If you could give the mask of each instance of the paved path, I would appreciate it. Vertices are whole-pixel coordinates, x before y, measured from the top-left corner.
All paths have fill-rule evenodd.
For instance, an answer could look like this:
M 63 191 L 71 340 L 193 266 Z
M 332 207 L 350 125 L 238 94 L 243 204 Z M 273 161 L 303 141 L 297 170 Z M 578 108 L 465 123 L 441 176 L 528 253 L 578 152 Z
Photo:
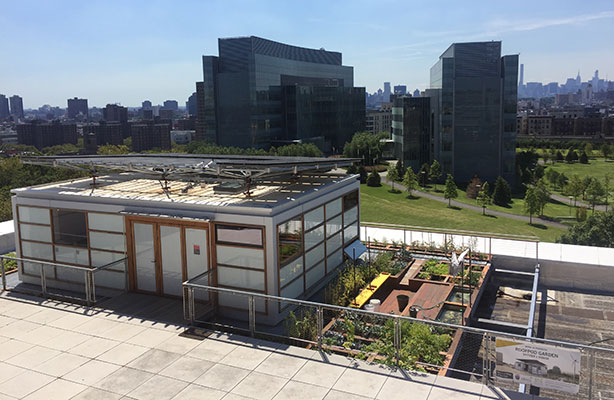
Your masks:
M 568 197 L 556 194 L 551 194 L 551 198 L 560 202 L 564 204 L 569 205 L 570 202 Z M 592 209 L 592 207 L 590 204 L 586 203 L 581 200 L 578 200 L 574 203 L 572 198 L 572 204 L 573 204 L 579 207 L 583 206 Z M 594 210 L 602 211 L 606 211 L 606 206 L 604 205 L 596 205 Z M 612 208 L 611 206 L 608 206 L 608 210 Z
M 493 210 L 487 209 L 487 214 L 509 218 L 522 221 L 529 223 L 530 219 L 528 216 L 514 214 Z M 545 220 L 537 217 L 533 217 L 532 220 L 534 224 L 539 224 L 566 229 L 568 229 L 568 226 L 557 222 Z M 413 193 L 419 196 L 423 197 L 443 203 L 448 204 L 448 200 L 440 196 L 425 192 L 414 190 Z M 473 210 L 482 213 L 482 208 L 478 206 L 468 204 L 452 200 L 450 204 L 453 206 Z M 392 183 L 387 178 L 385 172 L 380 174 L 382 178 L 382 182 L 392 186 Z M 399 188 L 401 185 L 395 182 L 395 187 Z
M 300 348 L 215 332 L 206 338 L 196 338 L 179 335 L 185 330 L 185 326 L 120 314 L 116 311 L 103 308 L 90 308 L 8 292 L 0 294 L 0 399 L 186 399 L 265 400 L 269 399 L 390 400 L 411 398 L 416 400 L 455 399 L 530 399 L 534 397 L 456 379 L 406 371 Z

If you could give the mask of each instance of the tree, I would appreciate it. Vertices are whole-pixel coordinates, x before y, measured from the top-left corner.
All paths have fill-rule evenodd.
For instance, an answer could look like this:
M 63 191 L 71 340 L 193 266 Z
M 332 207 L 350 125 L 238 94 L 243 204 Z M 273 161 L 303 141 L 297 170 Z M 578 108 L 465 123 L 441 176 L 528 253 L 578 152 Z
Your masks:
M 343 151 L 344 157 L 355 158 L 362 158 L 364 165 L 370 166 L 376 164 L 381 155 L 382 149 L 381 139 L 385 138 L 385 134 L 380 134 L 374 135 L 367 132 L 356 132 L 349 143 L 345 143 Z
M 466 192 L 467 197 L 472 199 L 476 199 L 480 190 L 482 186 L 482 182 L 477 175 L 474 175 L 474 176 L 467 187 Z
M 374 168 L 367 178 L 366 185 L 372 187 L 377 187 L 381 186 L 381 178 L 379 174 Z
M 432 182 L 434 182 L 435 186 L 435 190 L 438 190 L 437 189 L 436 185 L 440 178 L 441 178 L 442 172 L 440 163 L 436 160 L 434 160 L 431 165 L 429 173 L 429 176 Z
M 401 158 L 396 162 L 397 176 L 400 178 L 398 179 L 402 179 L 405 173 L 405 170 L 402 158 Z
M 584 188 L 582 180 L 580 179 L 578 175 L 574 174 L 571 178 L 567 184 L 563 189 L 563 194 L 574 197 L 574 206 L 576 206 L 577 198 L 579 195 L 583 193 Z
M 346 172 L 347 175 L 353 175 L 358 173 L 358 171 L 357 167 L 353 164 L 349 166 Z
M 412 191 L 417 189 L 418 187 L 418 182 L 416 176 L 411 167 L 408 167 L 404 175 L 403 180 L 403 185 L 405 185 L 406 189 L 410 196 L 412 195 Z
M 534 179 L 539 180 L 543 178 L 545 173 L 545 167 L 542 165 L 537 165 L 533 172 Z
M 540 207 L 539 198 L 534 187 L 527 188 L 524 200 L 525 202 L 525 212 L 529 214 L 530 218 L 530 224 L 532 224 L 532 218 L 533 214 L 539 213 Z
M 429 182 L 429 175 L 430 169 L 428 164 L 424 163 L 421 167 L 421 168 L 417 175 L 418 176 L 418 180 L 420 184 L 423 188 L 427 186 Z
M 612 148 L 607 143 L 603 143 L 601 147 L 601 151 L 604 156 L 604 158 L 606 161 L 609 157 L 612 151 Z
M 400 178 L 397 171 L 396 166 L 397 165 L 389 164 L 387 171 L 387 178 L 390 182 L 392 186 L 393 191 L 396 190 L 395 187 L 395 181 L 398 181 Z
M 558 150 L 555 155 L 555 158 L 557 162 L 563 161 L 564 159 L 564 158 L 560 150 Z
M 587 211 L 588 211 L 587 207 L 581 206 L 583 207 L 580 207 L 576 208 L 576 213 L 575 211 L 577 221 L 580 222 L 586 221 L 588 213 Z
M 567 184 L 568 180 L 567 176 L 563 173 L 561 173 L 558 177 L 558 179 L 557 186 L 561 189 Z
M 358 169 L 359 176 L 360 182 L 361 184 L 365 184 L 367 182 L 368 174 L 364 165 L 360 165 Z
M 477 201 L 479 205 L 483 208 L 483 215 L 485 215 L 485 210 L 487 206 L 491 204 L 492 200 L 491 196 L 489 194 L 489 187 L 488 182 L 484 182 L 484 183 L 480 191 L 477 196 Z
M 603 186 L 599 180 L 593 179 L 589 185 L 586 190 L 586 196 L 589 203 L 592 207 L 593 214 L 595 209 L 595 205 L 602 200 L 605 195 L 605 191 Z
M 589 162 L 588 157 L 586 153 L 587 152 L 582 152 L 582 153 L 579 158 L 580 163 L 584 164 L 588 164 Z
M 569 149 L 565 157 L 565 161 L 568 163 L 572 163 L 577 159 L 577 155 L 574 150 Z
M 544 215 L 545 206 L 549 203 L 551 194 L 547 187 L 546 183 L 542 180 L 539 180 L 535 186 L 535 192 L 539 201 L 540 209 L 540 215 Z
M 610 174 L 606 174 L 604 178 L 604 189 L 605 195 L 604 193 L 605 207 L 605 211 L 607 212 L 608 210 L 609 198 L 612 192 L 611 181 L 611 176 Z
M 590 143 L 586 143 L 584 147 L 584 151 L 587 155 L 590 158 L 592 155 L 593 149 L 593 145 Z
M 582 198 L 584 201 L 585 197 L 586 191 L 589 185 L 590 185 L 594 178 L 593 178 L 590 176 L 586 176 L 582 178 Z
M 570 228 L 566 233 L 561 236 L 560 242 L 564 243 L 582 245 L 605 247 L 614 247 L 614 209 L 608 212 L 591 214 L 584 222 L 578 223 Z
M 451 204 L 451 199 L 457 198 L 458 196 L 458 190 L 453 178 L 451 174 L 448 174 L 446 179 L 445 186 L 444 194 L 444 198 L 448 199 L 449 203 L 448 205 L 450 208 Z
M 505 207 L 508 206 L 511 201 L 511 190 L 509 185 L 505 179 L 500 176 L 496 179 L 493 195 L 493 203 L 497 205 Z
M 560 173 L 554 169 L 552 168 L 548 168 L 545 172 L 545 176 L 548 181 L 555 187 L 557 187 Z

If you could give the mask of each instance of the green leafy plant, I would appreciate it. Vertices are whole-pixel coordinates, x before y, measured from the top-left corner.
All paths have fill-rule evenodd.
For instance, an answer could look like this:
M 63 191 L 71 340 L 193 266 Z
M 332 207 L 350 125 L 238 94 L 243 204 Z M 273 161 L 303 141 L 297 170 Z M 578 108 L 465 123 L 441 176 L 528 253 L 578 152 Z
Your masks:
M 297 317 L 294 311 L 290 311 L 285 320 L 285 324 L 286 332 L 289 337 L 303 339 L 313 341 L 317 340 L 317 321 L 316 312 L 309 310 L 305 310 L 300 317 Z
M 435 260 L 428 260 L 424 265 L 422 269 L 418 276 L 421 279 L 430 279 L 434 276 L 440 276 L 449 274 L 449 264 L 439 262 Z
M 4 259 L 4 268 L 6 272 L 12 271 L 18 268 L 17 261 L 15 260 L 8 259 Z M 11 257 L 16 257 L 16 253 L 15 252 L 11 252 L 4 255 Z

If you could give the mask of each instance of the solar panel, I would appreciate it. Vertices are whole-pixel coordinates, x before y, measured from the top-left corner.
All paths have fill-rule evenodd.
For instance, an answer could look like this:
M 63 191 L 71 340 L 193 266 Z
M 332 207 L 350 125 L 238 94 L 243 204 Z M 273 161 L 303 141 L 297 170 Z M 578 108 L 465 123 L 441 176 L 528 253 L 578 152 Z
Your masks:
M 87 156 L 54 156 L 26 157 L 22 158 L 22 162 L 29 164 L 63 167 L 88 171 L 92 176 L 96 176 L 105 171 L 114 172 L 133 172 L 157 176 L 161 179 L 168 180 L 188 180 L 192 181 L 205 180 L 240 180 L 246 182 L 253 182 L 311 173 L 325 173 L 335 168 L 349 166 L 361 159 L 350 158 L 329 158 L 258 156 L 216 155 L 192 154 L 177 154 L 165 153 L 163 154 L 95 155 Z

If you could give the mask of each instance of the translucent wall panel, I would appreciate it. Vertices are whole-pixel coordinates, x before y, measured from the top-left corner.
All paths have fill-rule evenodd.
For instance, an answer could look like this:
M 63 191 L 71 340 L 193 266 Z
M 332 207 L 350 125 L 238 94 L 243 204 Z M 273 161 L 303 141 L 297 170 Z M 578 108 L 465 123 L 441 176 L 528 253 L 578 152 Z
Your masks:
M 262 229 L 250 227 L 229 225 L 216 225 L 216 238 L 217 242 L 222 242 L 258 246 L 262 247 L 263 243 L 262 235 L 263 236 Z
M 335 215 L 340 214 L 342 210 L 342 199 L 338 198 L 326 204 L 326 213 L 327 219 L 329 219 Z
M 263 249 L 245 248 L 217 245 L 216 248 L 216 256 L 218 264 L 222 264 L 240 266 L 257 269 L 264 269 L 264 253 Z
M 347 226 L 352 223 L 358 220 L 358 207 L 354 207 L 344 213 L 344 225 Z
M 342 246 L 342 232 L 339 232 L 339 233 L 335 235 L 327 240 L 327 253 L 330 254 L 335 251 L 340 247 Z
M 310 268 L 317 263 L 325 258 L 325 247 L 323 243 L 306 253 L 305 258 L 306 269 Z
M 24 224 L 20 224 L 19 228 L 20 230 L 21 238 L 27 240 L 32 240 L 46 242 L 52 242 L 51 228 L 48 226 L 32 225 Z
M 55 254 L 56 262 L 61 263 L 68 263 L 82 265 L 89 265 L 88 249 L 70 247 L 62 246 L 55 246 Z
M 21 252 L 23 257 L 28 258 L 35 258 L 53 261 L 53 250 L 51 245 L 30 242 L 22 241 L 21 244 Z
M 94 267 L 100 267 L 111 263 L 126 257 L 124 254 L 119 253 L 115 253 L 93 250 L 90 251 L 91 261 L 91 265 Z M 120 271 L 124 271 L 125 261 L 123 262 L 114 264 L 114 265 L 109 267 L 109 269 Z
M 306 276 L 306 286 L 308 289 L 310 288 L 321 279 L 325 276 L 325 264 L 323 260 L 322 262 L 307 272 L 305 276 Z
M 135 251 L 136 255 L 135 260 L 137 289 L 142 291 L 155 292 L 157 288 L 156 283 L 155 254 L 153 232 L 153 225 L 141 223 L 134 223 L 134 235 Z
M 162 264 L 162 273 L 163 293 L 168 295 L 181 296 L 182 292 L 183 273 L 182 268 L 181 243 L 181 227 L 168 226 L 160 225 L 160 240 Z
M 260 291 L 264 291 L 265 289 L 264 273 L 262 272 L 229 267 L 217 266 L 218 278 L 218 284 L 221 286 L 229 286 L 237 288 L 247 289 Z
M 122 234 L 105 233 L 101 232 L 97 232 L 89 231 L 90 241 L 90 246 L 91 248 L 116 251 L 125 252 L 125 236 Z
M 335 217 L 332 219 L 327 221 L 326 224 L 326 231 L 327 237 L 328 237 L 342 229 L 342 215 L 338 215 L 340 216 Z
M 344 242 L 347 242 L 358 235 L 358 223 L 355 223 L 351 225 L 344 229 Z
M 190 279 L 207 271 L 208 267 L 207 230 L 203 229 L 189 228 L 185 228 L 185 235 L 187 270 L 187 278 Z
M 59 280 L 77 283 L 83 284 L 85 281 L 85 273 L 86 272 L 72 269 L 60 268 L 56 268 L 55 275 L 58 281 Z M 52 276 L 47 275 L 49 280 Z M 86 290 L 83 287 L 82 290 Z
M 280 288 L 303 272 L 303 258 L 299 256 L 299 258 L 291 262 L 282 268 L 280 270 Z
M 26 222 L 50 225 L 50 218 L 49 209 L 45 208 L 30 207 L 18 206 L 19 220 L 22 222 Z
M 321 226 L 310 231 L 306 233 L 304 238 L 305 244 L 305 249 L 309 249 L 315 245 L 323 241 L 324 239 L 324 225 Z
M 328 257 L 327 264 L 327 272 L 329 273 L 333 271 L 340 266 L 343 262 L 343 253 L 342 249 L 339 249 L 339 250 Z
M 315 209 L 304 214 L 304 225 L 306 231 L 324 222 L 324 206 Z
M 296 298 L 302 294 L 304 290 L 304 277 L 302 276 L 296 280 L 286 287 L 281 289 L 280 295 L 281 297 Z
M 90 230 L 95 230 L 115 232 L 124 233 L 124 218 L 122 215 L 93 213 L 89 212 L 88 215 L 88 225 Z

